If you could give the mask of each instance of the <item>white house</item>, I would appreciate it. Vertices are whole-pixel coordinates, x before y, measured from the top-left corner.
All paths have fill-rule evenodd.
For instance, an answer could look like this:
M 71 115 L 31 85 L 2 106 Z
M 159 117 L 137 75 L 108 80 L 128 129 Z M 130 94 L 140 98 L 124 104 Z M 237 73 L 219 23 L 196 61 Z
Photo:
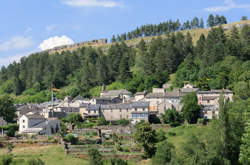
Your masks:
M 23 115 L 19 120 L 19 133 L 22 134 L 26 133 L 29 134 L 36 134 L 43 135 L 45 134 L 50 135 L 55 133 L 59 131 L 60 125 L 60 123 L 58 119 L 56 118 L 51 118 L 47 119 L 40 115 Z

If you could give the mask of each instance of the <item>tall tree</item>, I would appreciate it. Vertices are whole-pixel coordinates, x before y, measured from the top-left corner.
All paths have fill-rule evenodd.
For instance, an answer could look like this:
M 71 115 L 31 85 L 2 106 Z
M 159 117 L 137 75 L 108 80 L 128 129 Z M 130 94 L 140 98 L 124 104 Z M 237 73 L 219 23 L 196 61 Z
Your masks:
M 8 122 L 13 122 L 16 116 L 15 111 L 16 113 L 16 108 L 14 106 L 13 100 L 10 96 L 6 95 L 2 95 L 4 96 L 0 96 L 0 117 L 4 117 L 2 118 Z
M 207 20 L 207 25 L 208 27 L 212 27 L 216 25 L 215 22 L 215 18 L 213 14 L 210 14 Z
M 242 137 L 242 143 L 240 147 L 240 153 L 239 162 L 243 165 L 249 165 L 250 163 L 250 158 L 249 160 L 250 156 L 250 121 L 248 121 L 245 128 L 245 131 Z
M 193 93 L 190 93 L 186 95 L 182 98 L 181 102 L 183 105 L 182 110 L 181 108 L 182 115 L 183 113 L 184 118 L 188 123 L 192 124 L 197 123 L 198 118 L 200 113 L 200 106 L 198 104 L 198 100 L 195 92 L 191 92 Z
M 155 144 L 157 143 L 156 135 L 155 130 L 152 130 L 149 123 L 143 122 L 141 122 L 136 125 L 135 141 L 141 145 L 144 149 L 145 155 L 146 157 L 150 158 L 155 154 L 156 148 Z

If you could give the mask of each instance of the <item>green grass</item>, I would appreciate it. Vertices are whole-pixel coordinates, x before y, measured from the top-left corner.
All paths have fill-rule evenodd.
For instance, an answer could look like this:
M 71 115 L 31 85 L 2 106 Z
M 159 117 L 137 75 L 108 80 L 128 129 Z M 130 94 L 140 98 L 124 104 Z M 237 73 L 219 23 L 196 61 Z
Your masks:
M 10 153 L 13 154 L 14 158 L 18 163 L 23 164 L 28 160 L 33 157 L 37 157 L 41 159 L 41 160 L 45 162 L 45 165 L 70 165 L 68 164 L 75 165 L 86 165 L 88 164 L 87 160 L 85 160 L 68 155 L 65 154 L 61 145 L 56 145 L 58 146 L 50 146 L 36 147 L 16 148 Z M 0 151 L 0 155 L 1 155 L 7 152 L 6 151 L 5 149 L 1 149 Z
M 200 136 L 201 135 L 205 134 L 211 127 L 208 125 L 209 126 L 192 125 L 184 125 L 174 128 L 170 128 L 165 130 L 168 138 L 169 142 L 173 143 L 176 148 L 177 153 L 181 146 L 185 141 L 190 134 L 195 134 Z

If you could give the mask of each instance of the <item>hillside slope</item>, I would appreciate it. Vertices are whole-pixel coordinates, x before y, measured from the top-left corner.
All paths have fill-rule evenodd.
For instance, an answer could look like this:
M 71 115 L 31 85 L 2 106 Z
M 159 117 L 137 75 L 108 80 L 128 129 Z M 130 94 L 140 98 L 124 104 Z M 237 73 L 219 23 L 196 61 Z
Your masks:
M 99 42 L 101 43 L 95 42 L 84 42 L 84 44 L 80 44 L 78 43 L 74 44 L 75 46 L 71 48 L 67 48 L 66 46 L 60 49 L 50 51 L 50 53 L 57 53 L 55 52 L 61 53 L 64 51 L 74 51 L 79 48 L 86 47 L 101 48 L 106 49 L 112 45 L 114 43 L 109 43 Z M 195 45 L 199 38 L 202 33 L 206 36 L 207 36 L 209 30 L 210 32 L 211 28 L 203 28 L 205 29 L 200 29 L 184 30 L 178 31 L 186 35 L 187 31 L 188 32 L 190 33 L 193 40 L 193 42 Z M 243 21 L 235 22 L 222 25 L 223 29 L 226 30 L 226 35 L 235 25 L 235 27 L 240 29 L 241 28 L 246 24 L 250 25 L 250 20 L 245 20 Z M 152 39 L 153 38 L 157 36 L 150 36 L 148 37 L 141 37 L 134 39 L 130 40 L 126 40 L 125 43 L 129 46 L 133 46 L 137 45 L 140 41 L 142 39 L 143 39 L 147 42 L 150 42 Z M 162 38 L 166 37 L 165 35 L 161 35 Z M 101 41 L 104 39 L 100 39 Z M 215 25 L 214 29 L 216 27 Z M 177 33 L 176 31 L 175 33 Z

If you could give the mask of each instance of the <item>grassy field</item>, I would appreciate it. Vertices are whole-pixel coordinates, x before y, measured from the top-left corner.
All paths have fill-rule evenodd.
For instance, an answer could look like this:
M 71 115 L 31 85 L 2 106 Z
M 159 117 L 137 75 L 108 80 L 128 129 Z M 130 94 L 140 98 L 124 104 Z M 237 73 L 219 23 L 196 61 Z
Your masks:
M 16 148 L 11 152 L 14 157 L 14 160 L 20 164 L 25 164 L 25 161 L 29 160 L 32 157 L 37 157 L 41 159 L 41 160 L 45 162 L 45 165 L 70 165 L 68 164 L 75 165 L 88 165 L 87 160 L 80 159 L 72 156 L 65 155 L 65 154 L 61 145 L 57 145 L 55 146 L 48 146 L 34 147 Z M 6 152 L 5 148 L 0 150 L 0 155 L 5 154 Z
M 74 165 L 87 165 L 89 161 L 68 155 L 65 155 L 64 151 L 61 145 L 53 145 L 55 146 L 27 147 L 19 148 L 15 147 L 11 153 L 13 156 L 15 161 L 19 165 L 24 165 L 26 161 L 33 157 L 37 157 L 41 159 L 41 160 L 45 162 L 45 165 L 69 165 L 67 164 Z M 163 129 L 166 133 L 168 140 L 169 141 L 174 144 L 177 153 L 179 151 L 181 146 L 185 141 L 190 134 L 194 134 L 201 135 L 205 134 L 210 128 L 210 126 L 190 125 L 184 125 L 174 128 L 167 128 Z M 151 160 L 143 160 L 139 162 L 129 162 L 129 165 L 149 165 L 151 164 Z M 0 149 L 0 155 L 2 155 L 6 153 L 6 149 Z M 108 165 L 109 163 L 104 164 Z
M 209 126 L 192 125 L 184 125 L 174 128 L 170 128 L 165 130 L 167 134 L 167 137 L 170 142 L 174 144 L 175 147 L 177 152 L 179 151 L 181 146 L 185 141 L 190 134 L 195 134 L 200 136 L 205 134 L 211 127 L 208 125 Z

